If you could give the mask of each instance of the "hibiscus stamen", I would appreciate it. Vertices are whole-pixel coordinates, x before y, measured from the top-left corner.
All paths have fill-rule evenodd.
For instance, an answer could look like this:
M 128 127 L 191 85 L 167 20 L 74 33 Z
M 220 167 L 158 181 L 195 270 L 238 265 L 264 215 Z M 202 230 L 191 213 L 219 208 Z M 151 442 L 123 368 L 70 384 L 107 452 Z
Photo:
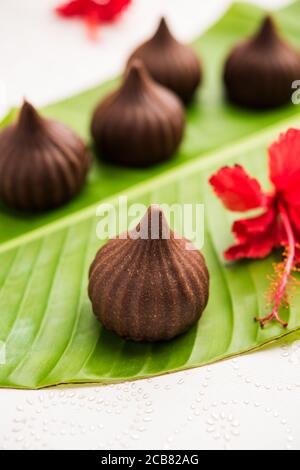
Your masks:
M 288 214 L 284 205 L 280 203 L 279 206 L 279 212 L 284 229 L 287 237 L 288 247 L 287 257 L 285 262 L 284 267 L 281 278 L 276 291 L 274 299 L 275 299 L 272 313 L 262 318 L 255 318 L 260 324 L 262 328 L 270 321 L 274 319 L 278 322 L 285 327 L 287 327 L 288 323 L 283 321 L 280 317 L 279 313 L 279 309 L 286 297 L 287 286 L 294 266 L 295 257 L 296 249 L 296 244 L 294 235 L 293 231 Z

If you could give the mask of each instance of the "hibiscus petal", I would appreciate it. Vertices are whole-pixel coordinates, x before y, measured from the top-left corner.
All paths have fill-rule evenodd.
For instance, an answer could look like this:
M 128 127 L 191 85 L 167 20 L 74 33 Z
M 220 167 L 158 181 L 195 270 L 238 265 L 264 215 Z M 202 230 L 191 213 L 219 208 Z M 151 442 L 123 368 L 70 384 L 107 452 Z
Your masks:
M 297 207 L 291 206 L 288 207 L 288 212 L 291 222 L 295 239 L 296 239 L 296 242 L 299 246 L 300 248 L 300 206 Z
M 286 202 L 296 205 L 300 204 L 300 134 L 300 130 L 294 129 L 289 129 L 285 134 L 281 134 L 279 140 L 271 145 L 269 149 L 269 160 L 270 178 L 278 191 L 283 193 L 284 198 Z
M 272 239 L 262 236 L 260 240 L 256 239 L 255 244 L 250 241 L 242 243 L 239 243 L 229 248 L 224 254 L 225 258 L 229 261 L 237 261 L 243 259 L 261 259 L 271 254 L 271 253 L 274 248 Z
M 266 207 L 268 202 L 268 198 L 266 194 L 263 193 L 259 182 L 255 179 L 251 178 L 241 166 L 237 165 L 231 168 L 227 167 L 223 168 L 210 178 L 210 183 L 213 187 L 216 194 L 222 201 L 226 208 L 232 211 L 241 212 L 247 211 L 253 209 Z
M 224 254 L 226 259 L 232 261 L 236 261 L 242 259 L 259 259 L 264 258 L 271 253 L 273 249 L 278 248 L 278 243 L 273 231 L 269 230 L 268 232 L 263 233 L 259 235 L 250 235 L 241 242 L 239 242 L 228 249 Z
M 299 233 L 300 235 L 300 206 L 296 207 L 293 206 L 289 206 L 288 208 L 288 212 L 293 225 L 297 230 Z
M 295 259 L 298 266 L 300 266 L 300 246 L 297 246 L 296 248 Z
M 267 231 L 271 228 L 273 231 L 273 227 L 269 227 L 276 222 L 276 213 L 273 207 L 272 207 L 261 215 L 257 217 L 239 220 L 234 223 L 232 230 L 234 234 L 236 239 L 240 242 L 247 241 L 249 235 L 258 235 Z
M 267 211 L 260 216 L 248 219 L 239 220 L 234 223 L 232 230 L 238 243 L 228 249 L 225 253 L 225 258 L 232 261 L 245 258 L 252 259 L 257 259 L 266 257 L 271 253 L 273 249 L 278 248 L 285 242 L 285 234 L 282 229 L 282 225 L 276 214 L 275 207 L 271 206 Z

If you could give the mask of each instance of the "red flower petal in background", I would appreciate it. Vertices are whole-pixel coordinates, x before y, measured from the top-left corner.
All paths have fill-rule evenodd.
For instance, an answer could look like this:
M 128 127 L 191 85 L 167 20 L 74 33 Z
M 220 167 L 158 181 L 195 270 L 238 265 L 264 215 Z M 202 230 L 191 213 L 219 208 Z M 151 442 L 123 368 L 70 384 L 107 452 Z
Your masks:
M 63 4 L 59 6 L 55 9 L 58 14 L 65 17 L 69 17 L 80 16 L 87 13 L 87 8 L 88 4 L 89 3 L 84 0 L 73 0 L 73 1 Z
M 262 207 L 266 207 L 268 203 L 268 196 L 262 192 L 261 186 L 257 180 L 250 177 L 241 166 L 237 165 L 234 168 L 224 167 L 217 173 L 211 177 L 210 182 L 219 198 L 220 198 L 227 209 L 238 212 L 242 212 Z
M 96 29 L 98 25 L 106 22 L 110 22 L 114 21 L 125 8 L 128 7 L 132 0 L 85 0 L 72 0 L 72 1 L 64 4 L 56 8 L 56 12 L 61 16 L 67 18 L 82 18 L 88 26 L 89 33 L 94 40 L 95 37 Z

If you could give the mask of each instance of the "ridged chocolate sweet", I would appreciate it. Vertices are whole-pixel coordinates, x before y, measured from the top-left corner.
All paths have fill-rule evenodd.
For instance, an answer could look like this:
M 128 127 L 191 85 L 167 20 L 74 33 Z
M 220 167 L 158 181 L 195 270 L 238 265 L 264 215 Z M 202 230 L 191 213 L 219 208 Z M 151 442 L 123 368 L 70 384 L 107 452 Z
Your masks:
M 133 233 L 128 231 L 126 240 L 121 237 L 111 240 L 99 250 L 91 266 L 89 276 L 89 294 L 94 313 L 106 328 L 127 339 L 152 342 L 171 339 L 188 330 L 200 317 L 208 302 L 209 290 L 209 275 L 203 255 L 197 250 L 190 250 L 191 244 L 187 239 L 177 237 L 169 227 L 160 206 L 151 206 Z
M 56 121 L 42 118 L 29 102 L 24 102 L 17 122 L 6 127 L 0 134 L 0 196 L 6 205 L 17 210 L 39 211 L 54 208 L 63 204 L 72 198 L 81 188 L 85 181 L 90 162 L 90 158 L 84 143 L 73 131 L 66 126 Z
M 280 37 L 272 17 L 268 16 L 264 20 L 259 30 L 254 37 L 240 43 L 234 47 L 226 61 L 224 73 L 224 81 L 228 98 L 233 102 L 244 107 L 256 109 L 264 109 L 278 107 L 287 104 L 291 102 L 292 88 L 293 81 L 299 80 L 300 74 L 300 56 L 298 52 Z
M 95 110 L 91 127 L 92 136 L 95 142 L 96 149 L 101 157 L 109 162 L 115 163 L 127 166 L 142 167 L 149 166 L 169 159 L 176 151 L 182 139 L 185 125 L 185 119 L 184 110 L 179 99 L 172 92 L 153 81 L 148 74 L 140 61 L 136 61 L 130 67 L 120 88 L 115 92 L 106 97 Z
M 192 99 L 202 79 L 202 69 L 201 62 L 192 48 L 177 41 L 171 33 L 165 20 L 163 17 L 156 32 L 152 38 L 144 43 L 135 50 L 129 59 L 128 63 L 131 64 L 132 60 L 139 59 L 144 63 L 151 75 L 155 80 L 173 91 L 181 98 L 184 103 L 189 103 Z

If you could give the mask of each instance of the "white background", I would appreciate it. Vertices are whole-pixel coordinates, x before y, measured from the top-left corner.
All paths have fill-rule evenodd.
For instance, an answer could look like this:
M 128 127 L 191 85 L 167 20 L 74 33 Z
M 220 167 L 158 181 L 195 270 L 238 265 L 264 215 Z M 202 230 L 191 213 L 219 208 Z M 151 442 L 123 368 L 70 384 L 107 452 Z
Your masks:
M 80 448 L 89 449 L 272 449 L 300 449 L 300 414 L 299 405 L 300 383 L 300 335 L 294 344 L 285 343 L 265 351 L 208 367 L 148 380 L 105 387 L 66 388 L 41 391 L 28 391 L 0 390 L 0 449 Z M 0 0 L 0 81 L 6 85 L 6 101 L 0 88 L 0 112 L 4 113 L 7 106 L 18 104 L 24 95 L 37 106 L 71 94 L 120 72 L 130 50 L 151 32 L 162 13 L 166 15 L 179 38 L 190 41 L 222 14 L 231 2 L 227 0 L 135 0 L 134 5 L 114 27 L 102 27 L 99 42 L 91 43 L 86 37 L 83 25 L 75 21 L 67 22 L 57 19 L 51 10 L 59 0 Z M 254 2 L 272 8 L 289 2 L 277 0 L 262 0 Z

